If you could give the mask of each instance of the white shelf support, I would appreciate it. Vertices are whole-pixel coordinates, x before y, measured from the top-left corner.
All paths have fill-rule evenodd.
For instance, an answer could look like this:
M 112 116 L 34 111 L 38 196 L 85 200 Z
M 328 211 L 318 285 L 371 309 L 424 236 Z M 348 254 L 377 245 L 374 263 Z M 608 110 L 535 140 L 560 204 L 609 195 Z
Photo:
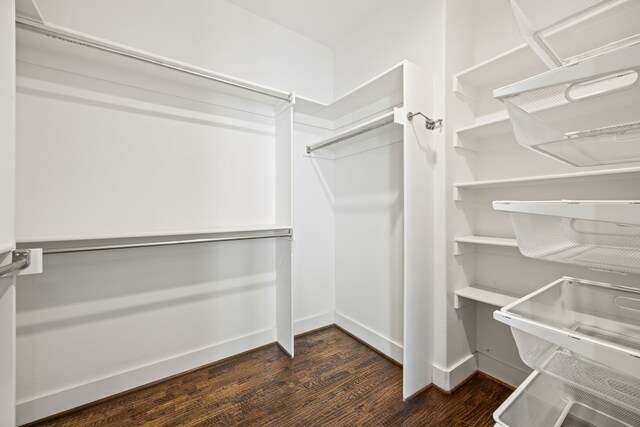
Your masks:
M 464 255 L 470 252 L 463 250 L 462 246 L 467 245 L 477 245 L 492 246 L 516 248 L 518 247 L 516 239 L 485 236 L 477 236 L 464 236 L 455 238 L 455 244 L 454 255 Z
M 578 181 L 582 179 L 595 180 L 609 179 L 629 174 L 640 174 L 640 167 L 630 167 L 617 169 L 599 170 L 584 172 L 524 177 L 475 181 L 455 183 L 454 188 L 458 190 L 463 189 L 475 189 L 507 186 L 530 185 L 535 184 L 539 182 L 543 183 L 546 181 L 577 180 Z M 454 200 L 460 200 L 455 197 Z
M 507 306 L 518 300 L 518 297 L 495 290 L 474 286 L 457 289 L 454 294 L 454 308 L 457 309 L 463 308 L 473 302 L 479 302 L 498 307 L 502 307 Z
M 477 99 L 480 95 L 480 91 L 484 88 L 491 87 L 495 87 L 508 82 L 544 71 L 546 68 L 542 62 L 527 44 L 522 44 L 476 65 L 457 74 L 453 78 L 453 92 L 467 99 Z

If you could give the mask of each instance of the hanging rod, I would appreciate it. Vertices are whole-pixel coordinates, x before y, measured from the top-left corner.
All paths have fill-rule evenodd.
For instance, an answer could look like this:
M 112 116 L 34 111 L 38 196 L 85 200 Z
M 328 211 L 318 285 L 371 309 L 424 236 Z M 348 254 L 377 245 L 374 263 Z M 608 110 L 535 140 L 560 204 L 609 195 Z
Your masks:
M 363 124 L 359 125 L 323 142 L 306 147 L 306 153 L 309 154 L 317 150 L 322 149 L 340 142 L 357 136 L 368 132 L 387 125 L 395 121 L 394 111 L 392 111 Z
M 83 246 L 71 247 L 49 248 L 43 248 L 43 255 L 61 254 L 87 252 L 103 251 L 124 249 L 157 247 L 218 242 L 223 242 L 277 238 L 292 238 L 293 233 L 291 228 L 281 228 L 283 229 L 264 230 L 265 234 L 249 234 L 230 236 L 222 236 L 206 238 L 192 239 L 180 239 L 164 241 L 152 242 L 129 243 L 106 245 Z
M 0 267 L 0 277 L 2 277 L 13 272 L 25 269 L 30 265 L 31 255 L 30 250 L 14 250 L 12 253 L 12 262 L 9 264 Z
M 107 52 L 113 53 L 121 56 L 156 65 L 224 84 L 256 93 L 291 102 L 291 95 L 286 95 L 273 90 L 269 90 L 256 87 L 220 77 L 210 73 L 164 59 L 142 54 L 127 48 L 110 44 L 106 42 L 88 38 L 47 25 L 38 23 L 24 18 L 16 17 L 16 26 L 23 29 L 64 41 Z

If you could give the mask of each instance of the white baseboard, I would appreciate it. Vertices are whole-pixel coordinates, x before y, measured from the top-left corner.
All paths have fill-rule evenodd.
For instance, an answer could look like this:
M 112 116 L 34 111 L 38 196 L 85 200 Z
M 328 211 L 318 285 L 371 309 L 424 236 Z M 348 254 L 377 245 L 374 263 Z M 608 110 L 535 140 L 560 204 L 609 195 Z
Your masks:
M 531 373 L 532 371 L 527 372 L 503 362 L 481 353 L 477 353 L 478 365 L 478 370 L 514 387 L 518 387 Z
M 294 335 L 299 335 L 311 331 L 325 327 L 330 326 L 334 324 L 334 311 L 331 311 L 323 313 L 296 320 L 294 323 Z
M 478 370 L 478 362 L 475 354 L 470 354 L 451 367 L 443 368 L 434 363 L 432 366 L 433 370 L 432 380 L 434 385 L 445 391 L 451 391 L 466 379 Z
M 392 341 L 369 328 L 342 314 L 335 312 L 334 316 L 336 325 L 369 345 L 388 357 L 400 364 L 403 362 L 403 347 L 402 345 Z
M 156 381 L 256 348 L 276 342 L 276 329 L 273 328 L 247 335 L 183 354 L 127 371 L 119 373 L 87 383 L 28 400 L 19 401 L 17 405 L 17 423 L 21 425 L 126 391 Z

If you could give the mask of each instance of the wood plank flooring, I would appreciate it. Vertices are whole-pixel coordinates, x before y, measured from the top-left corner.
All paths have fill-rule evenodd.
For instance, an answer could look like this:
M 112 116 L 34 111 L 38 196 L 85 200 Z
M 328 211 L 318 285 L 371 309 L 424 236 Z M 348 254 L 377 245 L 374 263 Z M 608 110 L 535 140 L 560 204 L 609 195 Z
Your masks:
M 116 398 L 34 425 L 63 427 L 98 426 L 351 426 L 361 425 L 382 426 L 493 426 L 492 413 L 512 391 L 479 374 L 450 396 L 432 387 L 408 402 L 402 402 L 402 369 L 337 328 L 331 327 L 296 339 L 296 357 L 290 360 L 275 344 Z

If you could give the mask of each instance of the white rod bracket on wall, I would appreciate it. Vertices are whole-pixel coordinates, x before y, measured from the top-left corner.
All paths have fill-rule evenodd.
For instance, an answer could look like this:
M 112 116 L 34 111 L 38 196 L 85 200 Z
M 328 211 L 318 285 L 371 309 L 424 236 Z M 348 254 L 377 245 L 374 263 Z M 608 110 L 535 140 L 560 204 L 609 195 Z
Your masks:
M 42 273 L 43 269 L 43 252 L 41 248 L 33 248 L 31 249 L 17 249 L 12 252 L 12 262 L 6 265 L 0 267 L 0 277 L 5 277 L 29 275 Z
M 31 254 L 30 250 L 14 250 L 12 253 L 12 262 L 6 265 L 0 267 L 0 277 L 5 276 L 20 270 L 26 269 L 30 265 L 31 259 Z
M 415 116 L 422 116 L 425 120 L 425 128 L 428 130 L 434 130 L 443 126 L 443 119 L 432 119 L 420 112 L 416 112 L 416 113 L 409 112 L 407 115 L 407 120 L 412 121 Z

